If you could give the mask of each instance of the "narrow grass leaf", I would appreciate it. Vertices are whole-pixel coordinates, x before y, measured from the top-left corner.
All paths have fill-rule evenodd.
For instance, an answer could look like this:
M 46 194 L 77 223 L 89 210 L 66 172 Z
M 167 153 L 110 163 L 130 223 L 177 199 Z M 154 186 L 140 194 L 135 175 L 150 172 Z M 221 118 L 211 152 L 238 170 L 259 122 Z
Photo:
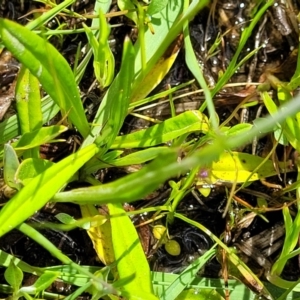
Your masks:
M 6 19 L 0 19 L 0 34 L 3 42 L 8 49 L 13 53 L 16 58 L 30 70 L 33 75 L 37 77 L 45 90 L 58 105 L 62 111 L 63 115 L 68 115 L 73 124 L 77 127 L 80 133 L 86 138 L 90 130 L 84 111 L 77 86 L 71 69 L 67 62 L 63 57 L 49 42 L 33 33 L 28 29 L 18 24 Z
M 104 295 L 109 293 L 118 294 L 118 292 L 109 284 L 100 278 L 91 273 L 85 268 L 73 262 L 68 256 L 64 254 L 42 234 L 27 224 L 23 223 L 17 227 L 17 229 L 47 250 L 51 255 L 59 260 L 63 263 L 78 271 L 78 273 L 83 275 L 88 276 L 93 285 L 95 285 L 98 289 Z
M 190 264 L 171 284 L 164 292 L 160 297 L 161 300 L 170 300 L 174 299 L 180 295 L 181 296 L 182 296 L 181 292 L 188 286 L 189 286 L 197 275 L 198 272 L 204 265 L 206 263 L 214 256 L 216 252 L 215 247 L 213 247 L 203 255 Z
M 27 24 L 26 27 L 31 30 L 33 30 L 38 27 L 46 23 L 56 16 L 56 15 L 68 6 L 75 2 L 77 0 L 66 0 L 64 1 L 58 5 L 57 5 L 51 9 L 44 12 L 38 17 L 32 21 Z
M 126 135 L 117 137 L 111 147 L 112 148 L 139 148 L 153 146 L 168 142 L 184 134 L 193 132 L 200 131 L 204 133 L 208 132 L 209 128 L 209 123 L 205 115 L 197 111 L 187 111 L 175 117 L 168 119 L 161 123 L 148 128 L 144 130 L 142 130 Z
M 240 56 L 240 54 L 246 43 L 253 31 L 253 30 L 257 24 L 262 18 L 263 15 L 270 6 L 273 5 L 274 1 L 270 0 L 265 3 L 258 11 L 253 18 L 251 22 L 248 27 L 245 28 L 242 32 L 239 44 L 237 50 L 236 50 L 234 55 L 231 60 L 229 65 L 222 77 L 220 78 L 215 86 L 211 92 L 212 98 L 217 93 L 232 76 L 234 73 L 237 67 L 237 61 Z M 259 8 L 260 3 L 256 3 L 254 8 L 253 6 L 253 10 Z
M 85 173 L 90 174 L 102 168 L 120 167 L 133 165 L 140 164 L 147 162 L 156 158 L 160 154 L 164 152 L 169 151 L 169 147 L 154 147 L 142 150 L 141 150 L 119 158 L 109 160 L 104 157 L 101 159 L 95 157 L 83 167 Z M 112 153 L 110 151 L 108 154 Z
M 130 218 L 125 213 L 124 209 L 121 204 L 108 204 L 108 207 L 111 218 L 112 235 L 113 246 L 119 275 L 121 280 L 127 278 L 132 277 L 133 279 L 123 286 L 124 296 L 128 299 L 147 299 L 151 300 L 158 299 L 153 293 L 149 266 L 135 228 Z
M 15 179 L 17 183 L 21 183 L 24 186 L 28 184 L 32 179 L 43 172 L 47 169 L 51 167 L 54 163 L 50 161 L 38 158 L 30 158 L 23 160 L 19 166 L 15 175 Z
M 273 299 L 270 293 L 263 284 L 260 280 L 242 260 L 237 256 L 233 250 L 227 247 L 222 241 L 203 225 L 184 216 L 180 214 L 175 212 L 174 216 L 198 228 L 205 233 L 212 239 L 221 247 L 226 251 L 226 254 L 230 262 L 238 271 L 240 275 L 239 278 L 245 279 L 249 284 L 258 294 L 263 296 L 267 299 Z
M 6 203 L 0 212 L 0 236 L 2 236 L 24 221 L 47 203 L 56 192 L 65 185 L 65 184 L 79 168 L 98 152 L 98 148 L 93 144 L 69 156 L 46 170 L 31 180 L 28 185 L 22 189 L 12 198 Z
M 7 267 L 11 264 L 9 263 L 13 263 L 17 266 L 24 272 L 30 273 L 35 275 L 39 275 L 43 273 L 43 270 L 40 268 L 31 266 L 25 262 L 14 256 L 5 252 L 6 251 L 0 250 L 0 266 L 5 267 Z
M 25 292 L 29 289 L 32 289 L 36 292 L 34 293 L 39 293 L 43 291 L 49 287 L 56 279 L 59 274 L 58 272 L 54 272 L 48 271 L 43 274 L 35 281 L 33 285 L 24 287 L 23 286 L 20 290 L 20 292 Z
M 189 69 L 194 76 L 203 90 L 205 97 L 205 102 L 207 105 L 210 117 L 210 121 L 215 132 L 219 131 L 218 130 L 218 120 L 217 120 L 215 108 L 213 103 L 211 93 L 205 80 L 202 70 L 201 70 L 195 54 L 193 48 L 189 32 L 189 29 L 188 22 L 185 22 L 184 27 L 184 35 L 185 53 L 185 57 L 186 63 Z M 188 2 L 185 2 L 185 7 L 187 3 Z

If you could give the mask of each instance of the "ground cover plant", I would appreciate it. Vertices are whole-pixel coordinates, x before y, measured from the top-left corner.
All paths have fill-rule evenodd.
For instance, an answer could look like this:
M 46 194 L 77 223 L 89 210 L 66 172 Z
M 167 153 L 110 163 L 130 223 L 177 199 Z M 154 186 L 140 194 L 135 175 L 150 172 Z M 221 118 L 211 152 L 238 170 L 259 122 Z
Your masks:
M 291 2 L 259 1 L 255 2 L 203 1 L 139 1 L 135 0 L 103 1 L 64 1 L 1 2 L 0 34 L 1 50 L 0 62 L 1 88 L 0 153 L 3 179 L 0 218 L 0 292 L 2 298 L 21 299 L 241 299 L 300 299 L 299 234 L 299 178 L 300 100 L 297 94 L 300 83 L 300 69 L 298 4 Z

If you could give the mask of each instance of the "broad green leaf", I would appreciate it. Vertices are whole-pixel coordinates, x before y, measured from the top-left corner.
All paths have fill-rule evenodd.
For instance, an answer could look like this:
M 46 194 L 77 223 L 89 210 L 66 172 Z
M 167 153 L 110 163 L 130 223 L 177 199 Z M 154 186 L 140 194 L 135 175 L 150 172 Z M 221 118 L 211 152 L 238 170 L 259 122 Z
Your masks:
M 148 74 L 163 55 L 171 44 L 182 31 L 183 24 L 187 21 L 192 19 L 209 1 L 196 1 L 194 0 L 186 11 L 182 15 L 182 1 L 172 2 L 174 1 L 169 1 L 167 6 L 159 13 L 152 16 L 152 23 L 155 34 L 152 34 L 149 29 L 145 34 L 146 56 L 146 67 L 143 72 L 137 73 L 142 69 L 141 60 L 141 44 L 139 40 L 135 45 L 137 53 L 135 63 L 135 73 L 138 75 L 135 80 L 133 88 L 133 94 L 135 94 L 140 87 L 140 84 L 146 74 Z M 155 21 L 156 17 L 159 22 Z
M 138 131 L 127 135 L 117 137 L 111 147 L 112 148 L 139 148 L 153 146 L 168 142 L 184 134 L 189 133 L 200 131 L 204 133 L 208 132 L 209 128 L 209 123 L 205 115 L 204 115 L 198 111 L 187 111 L 173 118 L 167 119 L 166 121 L 143 130 Z
M 59 213 L 54 216 L 62 223 L 65 224 L 74 224 L 76 221 L 73 217 L 65 213 Z
M 224 152 L 220 157 L 218 161 L 214 162 L 209 166 L 205 168 L 202 167 L 199 172 L 198 185 L 204 184 L 212 184 L 225 182 L 234 183 L 243 183 L 247 181 L 251 182 L 268 177 L 276 175 L 277 173 L 271 160 L 266 160 L 261 157 L 245 153 L 233 152 Z M 288 172 L 293 170 L 285 169 L 287 164 L 283 163 L 279 163 L 279 167 L 280 167 L 282 171 Z
M 119 275 L 121 279 L 128 278 L 133 278 L 128 283 L 123 286 L 122 291 L 126 299 L 158 299 L 153 293 L 150 274 L 150 269 L 136 230 L 129 216 L 126 215 L 124 209 L 121 204 L 108 204 L 108 207 L 111 218 L 112 238 L 114 251 Z
M 40 89 L 39 82 L 36 77 L 34 77 L 26 67 L 22 66 L 20 71 L 18 75 L 16 86 L 16 104 L 21 132 L 22 134 L 37 130 L 42 127 L 42 113 L 41 106 Z M 23 155 L 24 158 L 29 157 L 39 157 L 39 148 L 37 147 L 27 151 L 25 151 Z
M 4 149 L 4 180 L 6 184 L 12 188 L 20 189 L 20 184 L 17 183 L 16 178 L 16 173 L 18 168 L 20 164 L 16 153 L 12 146 L 9 144 L 5 144 Z
M 60 134 L 64 132 L 69 129 L 65 126 L 59 125 L 52 125 L 54 126 L 43 127 L 37 130 L 33 131 L 23 134 L 19 140 L 15 143 L 13 143 L 15 150 L 24 150 L 36 147 L 37 146 L 44 144 L 51 141 L 52 140 Z
M 147 9 L 147 14 L 151 15 L 150 16 L 160 12 L 167 6 L 168 2 L 168 0 L 152 0 L 149 5 Z
M 41 104 L 39 83 L 36 77 L 33 76 L 28 69 L 22 66 L 20 71 L 18 75 L 16 86 L 16 105 L 18 113 L 18 117 L 20 125 L 21 133 L 26 133 L 31 131 L 38 130 L 42 125 L 42 117 Z
M 22 270 L 18 267 L 17 267 L 13 261 L 11 261 L 8 267 L 4 273 L 4 275 L 5 279 L 14 290 L 16 293 L 20 287 L 22 283 L 23 278 L 23 274 Z
M 81 101 L 79 93 L 72 70 L 64 58 L 49 42 L 33 33 L 28 29 L 18 24 L 6 19 L 0 19 L 0 35 L 5 46 L 13 53 L 16 58 L 30 70 L 33 75 L 37 77 L 45 90 L 50 96 L 59 106 L 62 111 L 63 115 L 68 115 L 73 124 L 77 127 L 80 133 L 86 138 L 90 130 Z
M 118 6 L 121 11 L 126 11 L 126 10 L 130 11 L 125 15 L 129 18 L 136 24 L 138 23 L 136 8 L 136 7 L 133 3 L 133 1 L 129 0 L 118 0 L 117 2 Z
M 98 152 L 97 146 L 93 144 L 71 155 L 46 170 L 34 178 L 12 198 L 6 203 L 0 212 L 0 236 L 2 236 L 24 221 L 47 203 L 56 192 L 61 188 L 62 188 L 78 169 Z
M 19 166 L 15 175 L 15 178 L 16 182 L 21 183 L 23 186 L 28 184 L 32 179 L 43 172 L 47 169 L 51 167 L 54 163 L 50 161 L 38 158 L 30 158 L 23 160 Z

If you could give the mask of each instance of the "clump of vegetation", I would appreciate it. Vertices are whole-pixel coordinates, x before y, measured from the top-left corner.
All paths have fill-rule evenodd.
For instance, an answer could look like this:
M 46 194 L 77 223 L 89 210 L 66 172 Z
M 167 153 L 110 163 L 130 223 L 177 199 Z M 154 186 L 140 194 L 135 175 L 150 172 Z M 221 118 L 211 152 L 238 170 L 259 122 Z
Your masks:
M 3 171 L 3 201 L 0 213 L 0 241 L 17 230 L 38 244 L 62 264 L 37 266 L 0 247 L 0 264 L 4 269 L 0 292 L 12 298 L 75 299 L 84 295 L 92 299 L 197 299 L 201 298 L 219 299 L 261 297 L 268 299 L 294 299 L 299 296 L 299 278 L 287 278 L 284 272 L 299 253 L 299 180 L 298 175 L 300 143 L 300 103 L 296 92 L 300 85 L 300 61 L 297 8 L 290 3 L 280 4 L 269 1 L 236 4 L 223 1 L 110 1 L 90 1 L 91 9 L 84 13 L 73 0 L 59 2 L 41 1 L 44 5 L 28 11 L 30 20 L 24 26 L 7 18 L 0 18 L 1 63 L 7 74 L 19 72 L 12 83 L 3 84 L 7 89 L 1 99 L 6 110 L 14 97 L 16 109 L 1 122 L 1 155 Z M 68 239 L 72 247 L 77 247 L 65 233 L 74 230 L 86 232 L 99 262 L 89 265 L 74 260 L 46 236 L 47 230 Z M 36 219 L 39 212 L 62 203 L 78 208 L 80 215 L 73 214 L 67 209 L 55 213 L 55 219 Z M 217 278 L 209 278 L 209 264 L 217 264 Z M 75 36 L 81 41 L 71 50 L 64 46 Z M 68 291 L 54 291 L 53 285 L 59 283 L 71 287 Z M 25 284 L 26 273 L 37 276 L 32 284 Z M 269 19 L 280 23 L 277 28 L 268 24 Z M 278 51 L 278 42 L 289 46 Z M 130 36 L 129 28 L 134 29 L 137 36 Z M 186 87 L 194 98 L 187 99 Z

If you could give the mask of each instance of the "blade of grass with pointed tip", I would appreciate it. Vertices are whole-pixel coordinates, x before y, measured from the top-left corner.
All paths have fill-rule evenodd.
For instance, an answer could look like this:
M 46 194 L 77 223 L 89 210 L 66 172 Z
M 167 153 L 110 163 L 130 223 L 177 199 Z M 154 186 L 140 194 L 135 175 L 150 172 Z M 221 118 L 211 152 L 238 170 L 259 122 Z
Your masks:
M 111 218 L 112 238 L 114 251 L 119 275 L 121 279 L 132 277 L 132 280 L 124 284 L 123 288 L 122 288 L 125 298 L 130 299 L 147 299 L 151 300 L 158 299 L 153 293 L 149 266 L 135 228 L 130 218 L 125 213 L 124 209 L 121 204 L 108 204 L 108 207 Z
M 101 160 L 97 157 L 95 157 L 88 162 L 84 167 L 83 170 L 88 174 L 90 174 L 102 168 L 105 168 L 127 166 L 141 164 L 154 159 L 160 154 L 164 152 L 164 151 L 168 151 L 168 147 L 161 147 L 157 146 L 159 147 L 154 147 L 138 151 L 122 157 L 121 158 L 117 158 L 113 160 L 106 160 L 104 156 Z
M 12 21 L 4 19 L 0 19 L 0 35 L 5 46 L 13 53 L 15 57 L 29 69 L 33 75 L 37 77 L 45 90 L 58 105 L 62 111 L 63 115 L 67 114 L 70 119 L 84 137 L 88 136 L 90 129 L 87 121 L 73 73 L 69 65 L 60 53 L 46 40 L 38 36 L 26 28 Z
M 201 267 L 203 267 L 205 263 L 206 263 L 215 255 L 216 251 L 215 247 L 213 247 L 204 254 L 189 265 L 171 284 L 163 293 L 160 297 L 161 300 L 170 300 L 174 299 L 188 286 L 189 286 L 196 276 Z
M 199 131 L 206 133 L 209 129 L 209 123 L 205 115 L 197 111 L 188 111 L 169 119 L 165 121 L 143 130 L 140 130 L 130 134 L 122 136 L 118 136 L 113 143 L 111 147 L 112 149 L 119 148 L 137 148 L 153 146 L 168 142 L 184 134 Z
M 0 212 L 0 237 L 11 230 L 18 225 L 25 221 L 29 217 L 46 204 L 57 191 L 65 185 L 65 184 L 73 175 L 78 169 L 98 152 L 97 146 L 93 144 L 69 156 L 58 163 L 47 169 L 45 171 L 34 178 L 12 198 L 4 205 Z
M 207 104 L 208 109 L 210 118 L 210 121 L 213 129 L 217 134 L 218 130 L 218 122 L 216 113 L 214 105 L 212 100 L 211 93 L 205 80 L 202 70 L 201 70 L 194 51 L 191 40 L 189 30 L 189 26 L 187 21 L 186 21 L 183 29 L 185 49 L 185 58 L 187 66 L 194 76 L 203 90 L 205 97 L 205 101 Z M 187 9 L 188 1 L 185 1 L 184 4 L 185 9 Z

